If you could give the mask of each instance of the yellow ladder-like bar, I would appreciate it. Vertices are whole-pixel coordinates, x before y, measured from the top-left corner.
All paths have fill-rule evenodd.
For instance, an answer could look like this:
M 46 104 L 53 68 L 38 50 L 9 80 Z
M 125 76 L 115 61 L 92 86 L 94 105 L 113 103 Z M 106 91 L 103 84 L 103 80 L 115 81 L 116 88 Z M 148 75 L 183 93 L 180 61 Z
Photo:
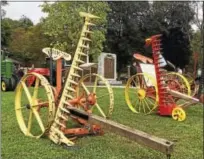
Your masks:
M 79 71 L 83 71 L 82 70 L 79 66 L 81 64 L 85 63 L 84 58 L 88 53 L 89 49 L 89 45 L 91 41 L 90 36 L 93 32 L 90 31 L 90 26 L 94 25 L 95 24 L 91 23 L 91 19 L 100 18 L 96 16 L 88 13 L 83 12 L 79 12 L 80 16 L 85 18 L 85 20 L 77 47 L 75 53 L 72 63 L 69 73 L 69 74 L 66 80 L 64 89 L 63 90 L 56 114 L 55 119 L 50 129 L 49 133 L 49 137 L 54 143 L 59 144 L 63 143 L 67 145 L 67 146 L 71 146 L 75 144 L 67 138 L 59 128 L 63 125 L 59 121 L 63 119 L 64 120 L 68 120 L 68 115 L 70 114 L 69 110 L 66 109 L 67 103 L 68 105 L 67 101 L 73 98 L 76 92 L 74 88 L 77 86 L 77 82 L 80 78 Z

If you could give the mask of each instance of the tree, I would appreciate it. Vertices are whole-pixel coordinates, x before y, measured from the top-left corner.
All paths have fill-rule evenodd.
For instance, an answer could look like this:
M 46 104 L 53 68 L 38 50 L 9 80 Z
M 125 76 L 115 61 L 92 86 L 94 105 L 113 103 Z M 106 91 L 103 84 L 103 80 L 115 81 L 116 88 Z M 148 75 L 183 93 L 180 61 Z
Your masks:
M 163 33 L 162 42 L 163 51 L 165 59 L 169 60 L 171 62 L 177 67 L 183 68 L 189 63 L 192 53 L 190 45 L 190 42 L 187 34 L 184 33 L 181 27 L 175 27 L 177 28 L 172 28 L 168 30 L 168 35 L 164 34 Z
M 13 20 L 9 18 L 3 18 L 1 22 L 1 38 L 2 36 L 1 41 L 2 47 L 8 47 L 9 41 L 10 43 L 12 33 L 16 28 L 20 28 L 27 29 L 31 26 L 33 26 L 33 22 L 28 18 L 26 16 L 22 16 L 19 20 Z
M 185 67 L 185 65 L 189 64 L 192 53 L 190 45 L 190 42 L 192 34 L 191 23 L 193 22 L 194 18 L 194 11 L 192 7 L 190 2 L 169 2 L 165 1 L 167 2 L 154 2 L 152 8 L 153 6 L 153 17 L 156 18 L 156 16 L 160 26 L 159 27 L 160 33 L 163 33 L 163 46 L 164 50 L 163 50 L 165 58 L 170 61 L 178 67 L 183 68 Z
M 56 2 L 52 4 L 44 3 L 42 6 L 42 11 L 49 14 L 48 15 L 44 20 L 44 22 L 43 26 L 46 34 L 49 35 L 52 40 L 54 47 L 60 49 L 69 53 L 74 53 L 81 32 L 81 28 L 83 24 L 83 20 L 79 15 L 79 11 L 89 12 L 100 17 L 100 19 L 94 21 L 93 23 L 95 23 L 97 27 L 94 28 L 94 33 L 92 36 L 92 43 L 91 47 L 90 54 L 95 61 L 96 61 L 97 57 L 101 52 L 103 48 L 102 44 L 105 40 L 105 35 L 106 30 L 105 26 L 107 21 L 106 19 L 107 11 L 109 10 L 108 6 L 106 2 Z
M 15 20 L 8 18 L 3 18 L 2 21 L 2 23 L 8 23 L 8 24 L 10 27 L 11 31 L 19 27 L 21 27 L 21 25 L 19 21 L 20 20 Z
M 165 41 L 165 48 L 170 47 L 172 41 L 169 37 L 173 37 L 175 41 L 174 43 L 181 46 L 172 46 L 171 52 L 165 50 L 164 54 L 167 59 L 168 60 L 172 61 L 172 58 L 179 56 L 180 59 L 184 58 L 185 59 L 181 65 L 187 64 L 189 60 L 188 60 L 191 54 L 189 51 L 189 42 L 191 35 L 191 23 L 194 17 L 194 12 L 192 7 L 189 2 L 163 2 L 165 1 L 151 3 L 147 2 L 121 2 L 108 2 L 112 11 L 108 15 L 108 27 L 106 49 L 108 52 L 112 52 L 117 54 L 118 60 L 118 72 L 127 65 L 133 62 L 131 61 L 133 52 L 140 52 L 147 56 L 151 57 L 150 50 L 146 50 L 143 48 L 145 39 L 152 35 L 159 34 L 163 34 L 167 41 Z M 178 34 L 184 41 L 181 44 L 180 39 L 174 36 Z M 180 65 L 176 59 L 173 59 L 175 65 Z M 178 54 L 178 49 L 183 52 Z M 179 47 L 184 47 L 183 49 L 179 49 Z
M 2 18 L 1 25 L 1 42 L 2 48 L 7 47 L 9 42 L 11 33 L 11 29 L 9 23 L 3 19 Z
M 23 14 L 19 20 L 19 26 L 25 29 L 27 29 L 31 26 L 33 26 L 33 22 L 27 17 L 24 15 Z
M 43 33 L 42 26 L 42 24 L 38 24 L 35 26 L 33 26 L 26 29 L 19 27 L 13 30 L 11 37 L 12 40 L 11 41 L 9 44 L 9 51 L 13 53 L 14 53 L 14 57 L 19 58 L 21 58 L 25 63 L 29 62 L 33 62 L 37 60 L 37 61 L 44 60 L 45 56 L 42 52 L 42 49 L 45 47 L 49 46 L 50 41 L 48 39 Z
M 8 5 L 7 1 L 2 1 L 0 2 L 1 8 L 1 42 L 2 48 L 7 47 L 8 45 L 9 38 L 10 34 L 10 28 L 9 23 L 5 22 L 4 19 L 6 12 L 3 8 L 3 6 Z
M 146 35 L 145 31 L 143 30 L 142 30 L 144 19 L 146 16 L 149 9 L 149 7 L 148 2 L 126 2 L 122 1 L 124 2 L 108 2 L 109 6 L 110 6 L 111 10 L 108 15 L 108 26 L 106 38 L 107 40 L 105 44 L 105 52 L 111 52 L 117 54 L 117 56 L 118 68 L 117 69 L 120 73 L 121 69 L 125 68 L 127 64 L 131 63 L 132 56 L 133 52 L 139 51 L 144 52 L 144 43 Z

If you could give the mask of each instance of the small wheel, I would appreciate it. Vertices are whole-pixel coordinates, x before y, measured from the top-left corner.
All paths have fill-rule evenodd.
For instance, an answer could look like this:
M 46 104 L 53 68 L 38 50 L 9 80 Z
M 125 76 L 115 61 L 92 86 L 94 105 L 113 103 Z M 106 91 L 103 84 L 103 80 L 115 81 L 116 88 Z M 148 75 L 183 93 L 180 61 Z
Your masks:
M 172 118 L 175 120 L 180 121 L 184 121 L 186 118 L 186 114 L 184 110 L 180 107 L 175 107 L 172 112 Z
M 38 138 L 45 134 L 46 130 L 50 127 L 50 125 L 54 119 L 55 113 L 55 105 L 54 103 L 55 101 L 51 86 L 50 87 L 49 83 L 45 77 L 39 74 L 35 73 L 31 73 L 24 75 L 18 84 L 16 88 L 15 103 L 15 110 L 18 123 L 21 130 L 26 136 L 29 136 Z M 30 77 L 35 77 L 35 84 L 33 88 L 32 86 L 27 84 Z
M 1 80 L 1 89 L 4 93 L 5 92 L 8 90 L 8 82 L 7 84 L 6 80 Z
M 191 95 L 191 91 L 189 83 L 186 78 L 182 75 L 178 73 L 174 72 L 170 72 L 166 74 L 168 75 L 167 76 L 166 81 L 169 88 L 171 89 L 179 92 L 190 96 Z
M 112 114 L 114 105 L 114 100 L 113 91 L 110 85 L 106 79 L 101 76 L 97 74 L 88 74 L 81 78 L 78 85 L 76 89 L 77 91 L 77 97 L 83 96 L 87 99 L 91 99 L 91 101 L 89 104 L 90 107 L 88 111 L 92 112 L 92 113 L 96 114 L 105 118 L 109 118 Z M 97 86 L 99 81 L 103 83 L 105 85 L 101 86 Z
M 132 112 L 136 113 L 140 113 L 149 114 L 157 107 L 158 103 L 158 93 L 155 79 L 151 75 L 144 73 L 139 73 L 135 75 L 128 79 L 125 90 L 125 99 L 128 106 L 131 110 Z

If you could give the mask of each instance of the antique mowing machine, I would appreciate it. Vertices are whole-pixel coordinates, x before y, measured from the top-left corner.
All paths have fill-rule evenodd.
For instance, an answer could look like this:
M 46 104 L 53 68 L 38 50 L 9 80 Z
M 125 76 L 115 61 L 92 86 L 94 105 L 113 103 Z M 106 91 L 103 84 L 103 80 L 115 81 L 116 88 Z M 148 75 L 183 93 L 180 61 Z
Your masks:
M 75 136 L 89 134 L 98 134 L 102 133 L 100 127 L 96 125 L 89 125 L 83 117 L 79 118 L 74 115 L 72 108 L 82 108 L 86 112 L 91 113 L 93 109 L 97 109 L 99 113 L 105 118 L 111 115 L 113 108 L 114 99 L 112 90 L 108 82 L 101 76 L 94 74 L 95 78 L 94 86 L 90 89 L 85 86 L 84 81 L 90 75 L 83 77 L 80 81 L 79 78 L 80 78 L 79 71 L 83 71 L 80 65 L 85 63 L 86 56 L 89 49 L 90 37 L 91 32 L 89 27 L 95 24 L 90 22 L 90 20 L 98 17 L 93 15 L 81 12 L 80 15 L 85 18 L 85 21 L 77 47 L 68 76 L 63 89 L 61 89 L 61 59 L 70 60 L 71 56 L 64 52 L 54 49 L 47 48 L 43 49 L 43 52 L 49 55 L 51 53 L 48 51 L 52 51 L 52 56 L 54 60 L 57 60 L 57 90 L 48 83 L 47 79 L 43 76 L 37 73 L 29 73 L 24 76 L 19 83 L 16 90 L 15 106 L 17 119 L 20 127 L 24 134 L 28 136 L 32 136 L 39 137 L 47 133 L 50 139 L 56 143 L 64 143 L 69 146 L 74 144 L 71 140 L 65 137 L 65 133 L 68 136 Z M 70 118 L 78 124 L 79 128 L 67 129 L 66 123 Z M 103 81 L 106 87 L 103 90 L 102 94 L 97 94 L 97 81 Z M 106 101 L 106 108 L 101 108 L 99 101 Z M 34 87 L 28 83 L 30 78 L 35 79 Z M 23 109 L 28 109 L 30 113 L 25 116 L 24 114 Z M 40 130 L 32 126 L 37 122 L 39 126 Z M 35 116 L 35 121 L 33 121 L 33 116 Z M 105 98 L 101 96 L 105 94 Z M 42 109 L 44 107 L 47 109 Z M 31 132 L 35 130 L 36 132 Z M 24 119 L 27 118 L 27 121 Z M 70 113 L 72 110 L 72 114 Z
M 84 63 L 90 47 L 90 40 L 92 32 L 90 26 L 95 25 L 90 21 L 98 17 L 88 13 L 80 12 L 80 16 L 85 18 L 85 20 L 75 54 L 73 58 L 71 67 L 62 88 L 61 69 L 61 61 L 63 57 L 66 60 L 70 60 L 72 56 L 56 49 L 44 48 L 43 52 L 49 55 L 51 50 L 53 59 L 57 61 L 57 89 L 50 85 L 50 84 L 45 77 L 37 73 L 29 73 L 23 76 L 16 89 L 15 106 L 16 115 L 19 126 L 22 132 L 27 136 L 38 138 L 44 136 L 48 136 L 55 144 L 63 144 L 67 146 L 73 146 L 74 144 L 73 140 L 80 136 L 89 135 L 102 135 L 104 130 L 110 131 L 135 141 L 138 143 L 159 151 L 170 157 L 173 150 L 173 142 L 147 134 L 147 133 L 137 130 L 115 122 L 108 119 L 112 113 L 114 102 L 113 92 L 107 80 L 96 74 L 92 74 L 94 77 L 94 81 L 92 87 L 86 85 L 86 81 L 92 75 L 86 75 L 81 78 L 80 73 L 83 69 L 79 66 Z M 100 79 L 106 87 L 101 88 L 97 88 L 97 84 Z M 29 84 L 28 79 L 32 77 L 34 80 L 34 84 Z
M 128 79 L 125 90 L 125 97 L 127 104 L 131 110 L 136 113 L 141 113 L 149 114 L 158 107 L 158 114 L 162 116 L 172 116 L 173 120 L 182 121 L 186 119 L 186 112 L 182 109 L 199 102 L 199 99 L 193 98 L 191 95 L 191 91 L 190 86 L 188 82 L 185 77 L 180 74 L 172 72 L 173 73 L 169 73 L 163 68 L 167 64 L 162 55 L 161 42 L 161 35 L 156 35 L 146 40 L 146 45 L 152 45 L 154 67 L 150 66 L 146 64 L 142 66 L 142 72 L 135 75 Z M 152 63 L 151 59 L 146 59 L 143 57 L 139 59 L 143 59 L 143 62 L 147 62 Z M 145 72 L 155 72 L 152 74 Z M 181 99 L 186 101 L 181 101 Z

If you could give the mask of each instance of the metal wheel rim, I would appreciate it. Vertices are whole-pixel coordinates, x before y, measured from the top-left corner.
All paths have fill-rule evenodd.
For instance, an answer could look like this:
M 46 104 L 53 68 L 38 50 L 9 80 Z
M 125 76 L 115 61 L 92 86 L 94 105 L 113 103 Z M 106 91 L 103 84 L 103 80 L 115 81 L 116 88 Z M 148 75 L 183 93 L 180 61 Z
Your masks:
M 39 74 L 35 73 L 29 73 L 22 77 L 22 78 L 17 86 L 16 90 L 15 99 L 15 107 L 16 117 L 20 128 L 23 133 L 27 136 L 38 138 L 45 134 L 46 131 L 50 126 L 53 120 L 54 120 L 55 112 L 54 96 L 52 92 L 52 88 L 50 87 L 49 83 L 45 77 Z M 40 84 L 43 85 L 47 94 L 48 102 L 49 103 L 48 110 L 47 123 L 43 124 L 42 121 L 40 123 L 40 116 L 36 109 L 34 109 L 35 102 L 34 101 L 29 94 L 26 94 L 26 95 L 31 106 L 28 122 L 28 126 L 26 125 L 25 120 L 23 116 L 22 109 L 24 109 L 21 105 L 21 99 L 22 93 L 25 89 L 26 91 L 26 79 L 30 76 L 34 76 L 39 79 L 40 79 Z M 27 128 L 32 124 L 32 117 L 35 117 L 36 119 L 39 123 L 38 123 L 42 131 L 42 132 L 36 135 L 33 135 L 30 131 L 29 129 L 33 128 L 30 126 L 31 128 Z
M 97 74 L 90 74 L 83 76 L 80 80 L 78 85 L 76 89 L 77 91 L 77 97 L 80 96 L 80 86 L 82 86 L 85 90 L 86 88 L 85 84 L 83 87 L 82 85 L 84 81 L 88 78 L 92 76 L 93 77 L 95 76 L 94 86 L 92 91 L 89 91 L 89 93 L 94 92 L 94 87 L 97 87 L 97 81 L 102 81 L 105 85 L 105 87 L 107 90 L 108 95 L 103 95 L 105 96 L 109 96 L 108 99 L 109 101 L 108 112 L 105 113 L 103 109 L 102 110 L 102 106 L 98 105 L 93 106 L 96 107 L 98 111 L 99 111 L 101 116 L 105 118 L 110 118 L 112 114 L 114 106 L 114 98 L 113 91 L 110 85 L 107 80 L 103 77 Z M 88 94 L 87 89 L 86 91 L 86 95 Z
M 157 108 L 158 104 L 158 92 L 155 79 L 150 75 L 146 73 L 139 73 L 135 75 L 128 79 L 125 90 L 125 99 L 128 106 L 132 112 L 137 113 L 141 113 L 143 108 L 143 113 L 145 114 L 149 114 L 154 110 Z M 147 96 L 145 98 L 143 102 L 142 100 L 139 102 L 135 102 L 135 107 L 138 107 L 138 109 L 134 108 L 133 103 L 130 99 L 130 97 L 129 95 L 131 91 L 130 92 L 131 83 L 136 76 L 138 80 L 139 78 L 139 76 L 144 79 L 145 77 L 149 79 L 152 84 L 152 88 L 154 93 L 154 102 L 152 102 L 152 98 Z M 137 91 L 137 88 L 135 87 L 131 87 L 134 89 Z M 153 106 L 150 109 L 149 104 Z M 138 88 L 141 88 L 141 86 L 138 86 Z M 151 102 L 149 101 L 150 99 L 148 98 L 151 98 Z M 147 112 L 146 110 L 147 107 Z

